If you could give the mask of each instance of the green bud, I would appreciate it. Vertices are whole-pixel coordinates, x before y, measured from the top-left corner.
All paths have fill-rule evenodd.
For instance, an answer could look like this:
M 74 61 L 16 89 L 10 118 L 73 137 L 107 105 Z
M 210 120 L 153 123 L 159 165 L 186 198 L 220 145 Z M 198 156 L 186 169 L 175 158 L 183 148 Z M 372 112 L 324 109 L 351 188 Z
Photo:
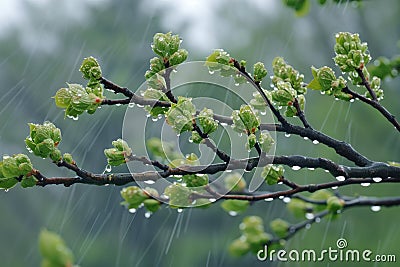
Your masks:
M 213 132 L 218 128 L 218 124 L 213 118 L 213 110 L 206 108 L 205 108 L 199 113 L 198 117 L 200 126 L 201 126 L 203 131 L 205 134 L 209 134 Z
M 153 57 L 150 61 L 150 68 L 151 72 L 156 73 L 163 74 L 159 72 L 163 71 L 165 69 L 164 60 L 158 57 Z
M 100 66 L 97 61 L 94 57 L 89 57 L 84 59 L 81 66 L 79 70 L 83 75 L 84 78 L 90 80 L 88 79 L 93 79 L 97 80 L 101 78 L 102 75 Z
M 331 192 L 325 189 L 323 189 L 315 192 L 310 195 L 310 199 L 320 201 L 325 201 L 333 195 Z M 326 205 L 316 205 L 315 203 L 313 211 L 318 212 L 325 210 L 326 209 Z
M 371 58 L 369 54 L 368 48 L 366 43 L 362 43 L 360 39 L 358 34 L 353 34 L 346 32 L 341 32 L 336 34 L 336 43 L 334 48 L 336 56 L 334 58 L 335 63 L 339 66 L 342 72 L 351 72 L 358 68 L 364 69 L 362 68 L 369 62 Z
M 273 61 L 272 63 L 274 75 L 272 78 L 272 81 L 276 88 L 277 87 L 278 87 L 278 82 L 284 82 L 289 83 L 291 88 L 298 94 L 302 94 L 306 93 L 306 89 L 302 84 L 304 79 L 304 75 L 302 74 L 301 74 L 290 65 L 286 63 L 284 59 L 281 57 L 276 57 Z M 293 92 L 292 95 L 296 95 Z
M 254 98 L 250 100 L 250 104 L 254 109 L 259 110 L 263 112 L 265 112 L 267 106 L 266 103 L 263 98 L 259 92 L 252 93 Z M 264 89 L 263 90 L 264 92 L 267 97 L 270 101 L 272 101 L 272 97 L 271 92 Z
M 281 106 L 286 106 L 291 105 L 291 104 L 294 100 L 294 99 L 297 95 L 296 91 L 293 89 L 289 82 L 278 81 L 276 85 L 276 89 L 271 92 L 272 98 L 272 100 L 276 102 Z
M 176 52 L 178 51 L 181 41 L 178 35 L 174 35 L 170 32 L 166 33 L 156 33 L 153 38 L 153 42 L 151 46 L 153 51 L 158 55 L 164 58 L 168 58 Z
M 192 131 L 192 136 L 190 137 L 190 141 L 192 141 L 194 143 L 199 144 L 203 142 L 203 139 L 198 132 L 194 131 Z
M 292 117 L 296 116 L 298 112 L 297 113 L 297 109 L 293 106 L 287 106 L 285 112 L 285 116 L 288 117 Z
M 249 135 L 248 135 L 247 139 L 246 148 L 249 150 L 254 147 L 257 142 L 257 138 L 255 134 L 251 134 Z
M 267 164 L 263 169 L 262 174 L 261 172 L 262 178 L 263 176 L 265 180 L 268 185 L 272 185 L 277 184 L 280 180 L 284 173 L 284 169 L 282 165 L 277 165 Z
M 337 79 L 336 78 L 335 74 L 332 69 L 326 66 L 323 67 L 317 70 L 317 78 L 321 86 L 321 90 L 324 91 L 330 90 L 332 86 L 332 82 Z
M 167 99 L 168 99 L 164 93 L 162 91 L 151 88 L 145 89 L 143 97 L 146 99 L 151 99 L 165 101 Z
M 250 235 L 257 235 L 264 232 L 264 230 L 263 221 L 261 217 L 257 216 L 248 216 L 244 218 L 242 222 L 239 226 L 239 228 L 243 234 L 247 236 Z
M 8 178 L 0 177 L 0 189 L 4 189 L 6 190 L 10 189 L 15 186 L 18 182 L 18 180 L 16 178 L 12 177 L 13 178 Z
M 231 243 L 228 249 L 230 254 L 238 257 L 242 256 L 246 254 L 250 251 L 250 247 L 249 243 L 243 240 L 245 238 L 238 238 Z
M 371 89 L 374 91 L 377 97 L 378 101 L 383 99 L 384 95 L 384 93 L 382 89 L 380 88 L 381 80 L 381 79 L 375 76 L 374 76 L 371 81 L 370 84 Z M 372 99 L 372 97 L 369 93 L 368 90 L 365 95 L 367 97 Z
M 113 166 L 117 166 L 126 163 L 126 158 L 132 155 L 132 151 L 128 144 L 123 140 L 122 139 L 118 139 L 118 140 L 112 142 L 112 146 L 113 144 L 114 148 L 104 149 L 104 153 L 107 158 L 108 164 L 109 164 Z
M 122 139 L 118 139 L 114 141 L 112 141 L 112 145 L 117 149 L 120 151 L 125 152 L 126 156 L 130 156 L 132 154 L 132 150 L 131 149 L 127 143 L 127 142 Z
M 270 222 L 270 226 L 272 231 L 280 238 L 281 238 L 285 237 L 288 233 L 288 232 L 290 225 L 287 221 L 281 220 L 283 219 L 278 218 Z
M 0 166 L 1 168 L 0 179 L 5 178 L 14 178 L 22 176 L 27 176 L 33 169 L 32 163 L 31 162 L 29 158 L 24 154 L 16 154 L 11 157 L 6 155 L 3 156 L 3 160 Z
M 258 117 L 255 112 L 250 105 L 241 105 L 239 112 L 238 110 L 234 110 L 232 114 L 234 130 L 240 133 L 255 133 L 258 129 L 259 124 L 260 126 L 260 121 Z
M 69 88 L 62 88 L 57 91 L 55 98 L 56 105 L 61 108 L 65 108 L 65 112 L 66 116 L 72 117 L 76 117 L 86 111 L 91 114 L 93 114 L 101 103 L 103 99 L 103 88 L 101 84 L 96 80 L 91 79 L 88 84 L 85 90 L 80 84 L 67 84 Z
M 266 77 L 267 73 L 267 71 L 263 63 L 259 62 L 258 61 L 255 65 L 254 63 L 253 72 L 253 76 L 255 81 L 257 82 L 261 82 L 264 77 Z
M 30 131 L 29 136 L 25 140 L 26 145 L 35 155 L 43 158 L 47 158 L 53 153 L 52 157 L 60 159 L 62 157 L 55 150 L 61 140 L 61 131 L 55 125 L 47 121 L 42 124 L 37 124 L 29 123 L 29 127 Z
M 64 153 L 63 156 L 63 161 L 64 161 L 70 164 L 76 164 L 70 153 Z
M 184 175 L 182 178 L 187 187 L 200 187 L 204 186 L 208 184 L 208 175 L 197 175 L 193 174 L 191 175 Z
M 249 205 L 249 201 L 245 200 L 227 199 L 229 200 L 224 200 L 221 205 L 221 206 L 226 212 L 233 213 L 231 212 L 235 213 L 235 214 L 244 212 L 248 207 Z
M 313 207 L 312 204 L 303 201 L 303 200 L 292 198 L 290 202 L 287 205 L 288 210 L 293 213 L 294 216 L 300 218 L 304 218 L 305 214 L 312 211 Z
M 234 172 L 228 175 L 224 178 L 224 182 L 225 188 L 231 192 L 243 192 L 246 188 L 247 185 L 246 182 L 240 173 Z
M 2 173 L 5 178 L 19 177 L 20 175 L 20 173 L 14 157 L 4 156 L 3 155 Z
M 102 100 L 104 98 L 103 93 L 103 87 L 99 80 L 95 80 L 91 79 L 87 84 L 86 91 L 88 94 L 93 93 L 94 95 Z M 98 99 L 97 101 L 99 101 Z
M 217 71 L 222 69 L 224 67 L 221 65 L 228 65 L 233 66 L 233 64 L 231 62 L 231 58 L 228 52 L 227 52 L 222 49 L 216 49 L 216 50 L 206 58 L 206 65 L 209 69 L 211 71 Z
M 51 159 L 55 162 L 57 162 L 61 160 L 62 160 L 62 158 L 61 151 L 58 149 L 54 149 L 49 155 L 50 159 Z
M 327 199 L 327 209 L 332 213 L 336 213 L 343 208 L 344 204 L 345 204 L 343 200 L 335 196 L 332 196 Z
M 26 177 L 22 179 L 21 183 L 21 187 L 25 188 L 32 187 L 36 186 L 36 184 L 38 180 L 33 176 L 28 176 L 30 177 Z
M 47 262 L 51 263 L 50 267 L 51 266 L 72 266 L 74 259 L 73 255 L 70 249 L 66 245 L 63 239 L 58 235 L 45 229 L 40 232 L 39 239 L 39 249 L 42 256 Z
M 166 114 L 166 121 L 177 133 L 181 133 L 187 131 L 193 131 L 193 122 L 196 111 L 195 107 L 192 103 L 190 98 L 180 97 L 179 95 L 177 104 L 173 103 L 170 108 Z
M 147 210 L 151 212 L 155 212 L 159 209 L 161 204 L 160 203 L 160 202 L 154 199 L 145 199 L 143 202 L 144 206 Z
M 192 202 L 191 197 L 190 198 L 191 194 L 192 193 L 190 189 L 180 184 L 176 183 L 172 184 L 165 188 L 164 194 L 169 197 L 169 205 L 174 208 L 190 206 Z
M 170 59 L 169 57 L 169 62 L 170 66 L 174 66 L 178 65 L 182 63 L 187 59 L 188 55 L 188 54 L 187 50 L 183 49 L 179 49 L 178 51 L 171 55 Z
M 160 90 L 155 89 L 151 88 L 148 88 L 144 93 L 144 98 L 147 99 L 152 99 L 161 101 L 165 101 L 170 102 L 170 101 L 166 95 Z M 168 108 L 166 107 L 151 106 L 147 106 L 146 105 L 145 110 L 149 112 L 151 116 L 155 118 L 159 116 L 161 114 L 165 114 L 168 110 Z
M 125 200 L 122 204 L 128 205 L 128 209 L 132 208 L 137 209 L 144 201 L 145 200 L 149 198 L 147 194 L 140 188 L 136 186 L 130 186 L 122 189 L 120 193 L 122 198 Z
M 47 139 L 44 140 L 44 141 L 37 144 L 35 149 L 33 152 L 34 154 L 43 158 L 50 156 L 50 155 L 55 149 L 55 145 L 53 140 L 49 138 Z
M 166 88 L 166 82 L 163 76 L 157 73 L 155 73 L 155 74 L 147 78 L 146 77 L 147 81 L 148 87 L 151 88 L 158 90 L 163 90 L 161 89 Z
M 271 136 L 268 131 L 261 131 L 260 136 L 258 142 L 260 146 L 262 151 L 266 153 L 268 153 L 274 144 L 275 142 L 273 138 Z

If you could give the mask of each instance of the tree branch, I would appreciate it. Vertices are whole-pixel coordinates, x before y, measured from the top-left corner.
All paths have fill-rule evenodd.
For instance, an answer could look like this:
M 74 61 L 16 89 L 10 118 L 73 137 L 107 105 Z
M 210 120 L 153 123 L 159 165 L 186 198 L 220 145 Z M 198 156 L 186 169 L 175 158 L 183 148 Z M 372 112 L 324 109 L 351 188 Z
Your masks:
M 393 114 L 390 113 L 386 108 L 381 105 L 378 101 L 372 100 L 354 91 L 353 91 L 346 86 L 346 87 L 342 89 L 343 92 L 351 95 L 355 98 L 357 98 L 363 102 L 371 106 L 380 112 L 400 133 L 400 125 Z

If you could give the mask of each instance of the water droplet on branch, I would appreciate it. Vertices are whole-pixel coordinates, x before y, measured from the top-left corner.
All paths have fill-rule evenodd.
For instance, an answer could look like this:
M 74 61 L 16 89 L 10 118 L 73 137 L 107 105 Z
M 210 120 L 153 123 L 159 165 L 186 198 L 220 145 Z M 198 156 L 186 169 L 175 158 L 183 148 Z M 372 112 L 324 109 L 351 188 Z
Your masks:
M 371 210 L 375 212 L 377 212 L 381 210 L 381 206 L 378 206 L 374 205 L 376 206 L 371 206 Z
M 339 181 L 344 181 L 345 179 L 345 177 L 343 176 L 338 176 L 335 178 Z
M 136 213 L 137 210 L 134 208 L 132 208 L 128 210 L 130 213 Z
M 238 214 L 238 213 L 234 211 L 230 211 L 227 213 L 231 216 L 237 216 Z

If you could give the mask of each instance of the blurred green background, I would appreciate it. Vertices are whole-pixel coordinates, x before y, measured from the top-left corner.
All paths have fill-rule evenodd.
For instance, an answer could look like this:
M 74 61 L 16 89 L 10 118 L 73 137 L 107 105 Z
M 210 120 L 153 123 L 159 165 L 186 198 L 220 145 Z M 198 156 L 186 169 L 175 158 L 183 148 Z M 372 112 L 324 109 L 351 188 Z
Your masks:
M 18 0 L 1 0 L 0 8 L 0 154 L 26 153 L 24 139 L 28 133 L 28 122 L 40 123 L 47 119 L 52 121 L 63 131 L 62 151 L 71 152 L 80 166 L 97 173 L 102 173 L 107 163 L 102 151 L 114 140 L 120 137 L 125 107 L 104 107 L 91 116 L 84 113 L 78 121 L 64 119 L 63 111 L 56 108 L 51 97 L 67 82 L 84 83 L 78 70 L 81 60 L 90 55 L 97 57 L 102 65 L 104 76 L 123 86 L 135 89 L 144 82 L 144 73 L 148 67 L 148 60 L 153 56 L 150 46 L 154 33 L 172 31 L 184 39 L 182 46 L 189 51 L 189 60 L 203 60 L 215 48 L 223 48 L 239 59 L 246 59 L 249 65 L 259 61 L 264 61 L 271 74 L 270 63 L 275 56 L 283 56 L 292 65 L 305 75 L 305 82 L 311 81 L 311 66 L 333 66 L 334 34 L 339 31 L 359 32 L 362 40 L 368 41 L 372 57 L 385 56 L 390 57 L 400 51 L 396 43 L 400 38 L 398 9 L 400 2 L 396 0 L 366 1 L 358 8 L 345 1 L 339 6 L 331 3 L 321 7 L 312 1 L 311 13 L 307 17 L 297 18 L 291 9 L 285 8 L 279 0 L 168 1 L 88 0 L 84 1 Z M 54 186 L 24 190 L 18 187 L 6 192 L 0 191 L 0 266 L 39 266 L 40 258 L 37 246 L 37 239 L 40 229 L 45 227 L 62 235 L 75 254 L 77 263 L 83 267 L 94 266 L 304 266 L 343 266 L 340 262 L 300 263 L 259 263 L 253 254 L 238 259 L 231 257 L 226 250 L 230 242 L 239 236 L 238 225 L 245 215 L 258 214 L 264 219 L 266 228 L 272 218 L 282 217 L 292 222 L 298 221 L 288 213 L 281 201 L 255 203 L 245 213 L 235 217 L 228 216 L 217 204 L 208 209 L 187 210 L 179 214 L 173 209 L 164 208 L 149 219 L 145 219 L 143 210 L 131 215 L 120 204 L 119 188 L 114 186 L 102 187 L 76 185 L 69 188 Z M 361 103 L 343 103 L 315 92 L 308 92 L 306 114 L 315 128 L 344 141 L 351 142 L 355 148 L 373 160 L 400 160 L 400 137 L 387 121 L 373 109 Z M 366 207 L 346 210 L 339 220 L 330 222 L 325 220 L 300 233 L 287 243 L 287 249 L 325 249 L 336 246 L 336 239 L 346 238 L 351 249 L 371 249 L 376 254 L 395 254 L 400 261 L 399 208 L 384 208 L 376 214 Z M 288 138 L 278 134 L 277 154 L 302 154 L 328 157 L 340 163 L 349 163 L 334 154 L 332 150 L 297 137 Z M 394 114 L 400 115 L 400 79 L 384 80 L 385 98 L 382 103 Z M 395 185 L 381 185 L 367 188 L 356 185 L 341 189 L 342 194 L 388 196 L 399 194 Z M 288 171 L 287 176 L 299 183 L 313 183 L 334 179 L 320 171 Z M 35 166 L 49 176 L 72 175 L 68 171 L 52 166 L 49 161 L 32 157 Z M 346 266 L 375 266 L 364 263 L 345 263 Z M 386 263 L 377 266 L 397 266 Z

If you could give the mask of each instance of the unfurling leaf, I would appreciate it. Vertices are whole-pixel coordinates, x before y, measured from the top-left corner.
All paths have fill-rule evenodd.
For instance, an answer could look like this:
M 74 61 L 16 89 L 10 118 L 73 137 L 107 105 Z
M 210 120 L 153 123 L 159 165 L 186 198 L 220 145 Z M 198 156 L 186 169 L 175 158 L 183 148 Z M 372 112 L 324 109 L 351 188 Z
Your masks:
M 192 103 L 190 98 L 187 98 L 179 96 L 177 104 L 172 104 L 171 107 L 166 114 L 166 121 L 177 133 L 181 133 L 187 131 L 193 131 L 193 122 L 196 111 L 195 107 Z
M 117 166 L 126 163 L 128 157 L 132 155 L 132 151 L 128 144 L 123 140 L 122 139 L 118 139 L 118 140 L 112 142 L 112 146 L 113 144 L 114 148 L 104 149 L 104 153 L 107 158 L 108 164 L 112 165 L 113 166 Z
M 198 117 L 199 123 L 202 128 L 203 132 L 203 133 L 208 134 L 213 133 L 218 127 L 218 123 L 214 120 L 213 115 L 214 115 L 212 110 L 207 108 L 205 108 L 199 113 Z
M 153 42 L 151 46 L 154 53 L 162 57 L 163 58 L 168 58 L 176 52 L 178 51 L 181 41 L 178 35 L 174 35 L 170 32 L 166 33 L 156 33 L 153 38 Z
M 168 197 L 169 197 L 169 203 L 170 207 L 175 208 L 183 207 L 187 207 L 191 205 L 192 201 L 190 197 L 192 193 L 192 192 L 189 188 L 177 183 L 176 184 L 172 184 L 165 188 L 164 194 Z
M 148 199 L 149 197 L 142 189 L 136 186 L 130 186 L 122 189 L 120 193 L 122 197 L 124 200 L 123 204 L 127 205 L 128 209 L 132 209 L 132 208 L 136 209 L 142 204 L 144 200 Z
M 282 178 L 284 173 L 284 169 L 282 165 L 275 165 L 269 164 L 264 167 L 264 168 L 261 175 L 263 176 L 265 180 L 268 185 L 273 185 L 278 183 L 281 178 Z
M 84 59 L 81 66 L 79 70 L 83 75 L 84 78 L 90 80 L 92 79 L 97 80 L 101 78 L 102 74 L 100 66 L 97 60 L 93 57 L 88 57 Z
M 254 111 L 250 105 L 242 105 L 239 110 L 235 110 L 232 112 L 233 124 L 233 129 L 238 132 L 241 133 L 254 133 L 257 131 L 260 124 L 260 120 L 258 116 L 255 111 Z
M 267 75 L 267 71 L 263 63 L 259 62 L 258 61 L 255 65 L 254 63 L 253 76 L 255 81 L 257 82 L 261 82 L 263 78 Z
M 266 153 L 268 153 L 274 144 L 275 142 L 273 138 L 271 136 L 268 131 L 261 131 L 260 136 L 258 140 L 259 145 L 260 145 L 262 151 Z

